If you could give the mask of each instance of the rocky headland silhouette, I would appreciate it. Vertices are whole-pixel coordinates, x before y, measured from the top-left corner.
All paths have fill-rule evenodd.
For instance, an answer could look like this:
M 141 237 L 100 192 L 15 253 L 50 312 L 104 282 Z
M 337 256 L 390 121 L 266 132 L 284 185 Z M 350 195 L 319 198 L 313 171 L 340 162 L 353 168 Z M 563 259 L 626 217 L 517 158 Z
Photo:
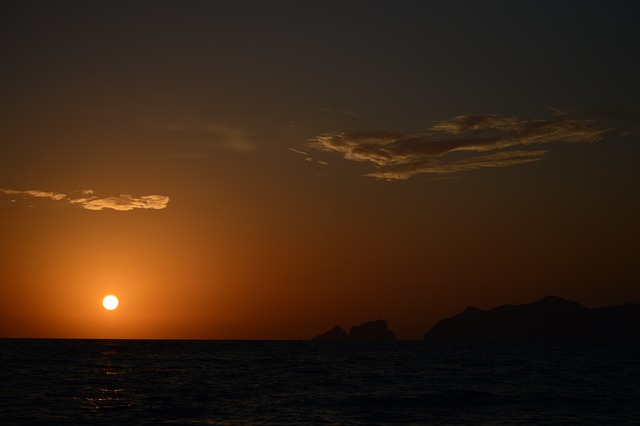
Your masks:
M 348 335 L 346 332 L 340 325 L 336 326 L 324 333 L 316 336 L 310 340 L 317 341 L 392 341 L 396 339 L 395 334 L 388 327 L 386 320 L 376 320 L 374 321 L 370 321 L 360 325 L 353 326 Z
M 488 310 L 471 307 L 452 317 L 441 320 L 424 335 L 424 340 L 433 341 L 476 340 L 523 340 L 546 339 L 597 339 L 616 338 L 621 339 L 640 338 L 640 303 L 598 308 L 588 308 L 578 303 L 555 296 L 548 296 L 532 303 L 520 305 L 504 305 Z

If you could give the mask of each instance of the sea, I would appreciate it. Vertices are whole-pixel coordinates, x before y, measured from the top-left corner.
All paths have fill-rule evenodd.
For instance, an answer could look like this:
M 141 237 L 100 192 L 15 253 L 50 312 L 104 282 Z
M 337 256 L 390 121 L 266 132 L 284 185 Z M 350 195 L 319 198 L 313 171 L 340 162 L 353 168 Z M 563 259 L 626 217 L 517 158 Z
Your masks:
M 550 341 L 524 342 L 442 343 L 418 341 L 377 342 L 227 341 L 0 339 L 0 424 L 7 425 L 361 425 L 407 424 L 420 425 L 640 425 L 640 344 L 636 342 Z

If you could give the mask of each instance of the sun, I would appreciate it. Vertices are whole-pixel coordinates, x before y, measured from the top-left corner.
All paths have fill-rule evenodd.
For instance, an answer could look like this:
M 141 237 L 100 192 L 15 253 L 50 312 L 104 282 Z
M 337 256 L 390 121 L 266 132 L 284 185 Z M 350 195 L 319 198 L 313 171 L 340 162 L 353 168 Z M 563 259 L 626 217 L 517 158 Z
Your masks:
M 119 301 L 117 297 L 113 295 L 108 295 L 103 299 L 102 303 L 105 309 L 110 310 L 110 311 L 115 309 L 119 306 Z

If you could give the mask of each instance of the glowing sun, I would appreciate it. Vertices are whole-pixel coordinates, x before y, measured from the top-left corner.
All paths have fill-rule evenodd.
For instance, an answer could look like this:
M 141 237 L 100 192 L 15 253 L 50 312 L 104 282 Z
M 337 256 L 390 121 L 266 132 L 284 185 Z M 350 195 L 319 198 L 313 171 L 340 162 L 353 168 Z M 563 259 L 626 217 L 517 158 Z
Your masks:
M 119 304 L 118 298 L 116 296 L 112 295 L 108 295 L 103 299 L 102 303 L 105 309 L 109 310 L 113 310 L 117 308 Z

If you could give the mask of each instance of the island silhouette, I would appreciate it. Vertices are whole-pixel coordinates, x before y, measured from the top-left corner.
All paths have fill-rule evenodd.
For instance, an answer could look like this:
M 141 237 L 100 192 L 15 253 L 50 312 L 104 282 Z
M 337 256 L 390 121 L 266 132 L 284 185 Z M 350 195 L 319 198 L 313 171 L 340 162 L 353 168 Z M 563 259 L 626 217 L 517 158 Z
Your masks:
M 360 325 L 353 326 L 348 335 L 346 332 L 341 326 L 337 325 L 326 332 L 322 334 L 318 335 L 311 339 L 315 341 L 391 341 L 396 340 L 395 333 L 388 329 L 387 321 L 379 319 L 381 320 L 370 321 Z
M 552 339 L 560 340 L 573 339 L 640 339 L 640 303 L 633 303 L 597 308 L 588 308 L 576 302 L 555 296 L 548 296 L 531 303 L 518 305 L 506 304 L 487 310 L 469 306 L 463 312 L 441 320 L 424 334 L 423 341 L 535 340 Z M 389 330 L 387 321 L 380 319 L 352 327 L 349 334 L 339 325 L 310 339 L 314 341 L 396 341 L 395 333 Z
M 425 333 L 424 340 L 431 341 L 476 340 L 521 340 L 544 339 L 597 339 L 616 338 L 621 339 L 640 338 L 640 304 L 628 304 L 598 308 L 588 308 L 578 303 L 555 296 L 548 296 L 532 303 L 520 305 L 503 305 L 487 310 L 471 307 L 452 317 L 443 319 Z

